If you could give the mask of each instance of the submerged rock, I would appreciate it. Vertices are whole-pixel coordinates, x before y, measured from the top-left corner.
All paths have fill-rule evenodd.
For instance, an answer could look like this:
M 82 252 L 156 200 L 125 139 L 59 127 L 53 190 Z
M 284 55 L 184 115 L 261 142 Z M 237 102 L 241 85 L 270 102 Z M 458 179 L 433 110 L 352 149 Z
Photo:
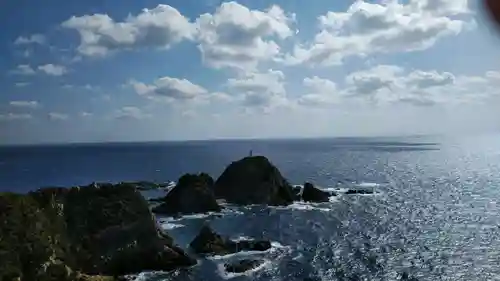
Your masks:
M 258 267 L 264 263 L 264 261 L 263 260 L 243 259 L 245 260 L 241 260 L 230 263 L 226 263 L 224 266 L 227 272 L 236 273 L 242 273 L 253 269 Z
M 204 213 L 212 211 L 216 212 L 221 211 L 221 207 L 217 203 L 213 190 L 214 181 L 208 174 L 202 173 L 198 175 L 188 174 L 183 175 L 178 181 L 176 186 L 161 200 L 164 203 L 153 209 L 153 212 L 170 215 L 181 214 L 185 214 Z
M 214 190 L 217 198 L 224 199 L 230 203 L 241 205 L 259 204 L 278 205 L 290 205 L 294 200 L 294 196 L 292 192 L 292 188 L 280 172 L 266 157 L 260 156 L 247 157 L 230 164 L 216 181 Z
M 373 190 L 365 189 L 350 189 L 348 190 L 344 193 L 348 195 L 357 194 L 365 195 L 370 194 L 374 194 L 374 192 Z
M 306 182 L 303 189 L 302 196 L 303 201 L 310 202 L 327 202 L 329 201 L 329 197 L 333 195 L 332 194 L 328 192 L 323 191 L 317 188 L 312 184 L 308 182 Z
M 223 237 L 212 230 L 208 225 L 204 225 L 200 231 L 200 232 L 190 244 L 190 246 L 195 252 L 199 254 L 214 255 L 224 255 L 238 252 L 243 251 L 265 251 L 271 248 L 271 243 L 268 241 L 244 240 L 238 241 L 237 242 Z
M 0 280 L 14 280 L 18 277 L 22 280 L 117 280 L 113 276 L 137 273 L 152 270 L 162 270 L 166 271 L 196 264 L 195 260 L 189 257 L 179 248 L 173 245 L 172 239 L 158 228 L 146 201 L 135 188 L 124 186 L 117 187 L 110 184 L 94 184 L 87 187 L 66 189 L 62 188 L 42 189 L 25 195 L 15 194 L 0 194 Z

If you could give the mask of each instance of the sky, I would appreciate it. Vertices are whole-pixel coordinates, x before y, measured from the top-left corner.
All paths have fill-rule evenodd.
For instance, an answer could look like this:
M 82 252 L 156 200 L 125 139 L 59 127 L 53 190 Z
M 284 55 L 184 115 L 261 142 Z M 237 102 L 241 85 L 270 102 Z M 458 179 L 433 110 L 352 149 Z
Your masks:
M 500 33 L 489 24 L 477 1 L 460 0 L 350 1 L 314 0 L 252 0 L 230 1 L 210 0 L 132 1 L 90 0 L 85 1 L 69 0 L 37 1 L 18 0 L 0 2 L 0 140 L 0 144 L 181 140 L 204 139 L 363 136 L 388 136 L 426 134 L 474 134 L 500 131 Z

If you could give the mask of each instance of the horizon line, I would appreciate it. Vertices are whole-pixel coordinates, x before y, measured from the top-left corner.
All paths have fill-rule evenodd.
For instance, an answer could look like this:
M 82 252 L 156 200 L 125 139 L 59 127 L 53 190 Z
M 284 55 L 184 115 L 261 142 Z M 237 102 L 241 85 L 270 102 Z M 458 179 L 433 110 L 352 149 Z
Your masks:
M 9 147 L 44 146 L 54 146 L 77 145 L 82 145 L 125 144 L 137 144 L 160 143 L 184 143 L 207 142 L 241 141 L 258 141 L 305 140 L 337 139 L 359 139 L 404 138 L 436 137 L 441 137 L 441 134 L 408 134 L 408 135 L 362 136 L 322 136 L 300 137 L 258 137 L 252 138 L 248 137 L 236 138 L 225 138 L 193 139 L 165 140 L 124 140 L 102 141 L 79 141 L 57 142 L 22 143 L 10 143 L 0 144 L 0 147 Z

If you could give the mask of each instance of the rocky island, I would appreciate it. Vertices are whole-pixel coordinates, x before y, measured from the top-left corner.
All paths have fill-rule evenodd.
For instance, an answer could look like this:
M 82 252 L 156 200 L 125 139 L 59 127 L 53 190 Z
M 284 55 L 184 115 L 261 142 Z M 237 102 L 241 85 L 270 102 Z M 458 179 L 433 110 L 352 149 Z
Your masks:
M 119 280 L 120 276 L 147 271 L 165 271 L 196 265 L 197 261 L 176 245 L 172 238 L 158 226 L 153 213 L 172 215 L 218 212 L 222 209 L 217 200 L 222 199 L 231 204 L 242 205 L 262 204 L 267 205 L 288 205 L 297 200 L 312 202 L 325 202 L 334 194 L 322 191 L 307 182 L 303 190 L 292 187 L 273 164 L 264 156 L 255 156 L 241 159 L 230 164 L 216 181 L 206 173 L 183 175 L 165 197 L 158 200 L 160 204 L 151 210 L 149 205 L 139 191 L 146 184 L 136 185 L 132 183 L 108 184 L 92 184 L 88 186 L 67 188 L 45 188 L 25 194 L 0 193 L 0 280 L 80 281 Z M 267 251 L 271 246 L 270 242 L 253 240 L 233 241 L 221 236 L 206 225 L 189 245 L 196 255 L 213 255 L 234 253 L 240 251 Z M 244 260 L 224 266 L 229 272 L 241 272 L 258 266 L 263 262 L 258 260 Z

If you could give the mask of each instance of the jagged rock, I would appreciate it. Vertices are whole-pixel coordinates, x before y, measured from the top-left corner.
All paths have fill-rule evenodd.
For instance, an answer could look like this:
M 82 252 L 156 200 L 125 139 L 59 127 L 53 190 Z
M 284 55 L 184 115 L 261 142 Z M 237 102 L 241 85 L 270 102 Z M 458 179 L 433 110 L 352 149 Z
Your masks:
M 188 174 L 183 175 L 178 181 L 176 186 L 163 198 L 162 202 L 164 203 L 153 209 L 153 212 L 170 215 L 181 214 L 185 214 L 204 213 L 212 211 L 216 212 L 221 211 L 221 207 L 217 203 L 213 190 L 214 181 L 208 174 L 202 173 L 198 175 Z
M 0 280 L 14 280 L 19 277 L 23 280 L 80 280 L 117 280 L 113 276 L 137 273 L 150 270 L 171 270 L 180 267 L 193 265 L 197 262 L 171 243 L 172 239 L 158 229 L 147 203 L 135 188 L 122 186 L 118 187 L 108 184 L 94 184 L 87 187 L 66 189 L 62 188 L 42 189 L 25 195 L 15 194 L 0 194 Z
M 263 264 L 263 261 L 261 260 L 243 259 L 245 260 L 241 260 L 234 262 L 230 263 L 226 263 L 224 266 L 227 272 L 236 273 L 242 273 L 255 268 Z
M 310 202 L 327 202 L 329 201 L 329 197 L 333 195 L 328 192 L 326 192 L 314 187 L 312 183 L 306 182 L 303 189 L 302 196 L 303 201 Z
M 266 158 L 262 156 L 255 156 L 253 157 L 247 157 L 230 164 L 216 181 L 214 190 L 217 198 L 224 199 L 230 203 L 241 205 L 259 204 L 278 205 L 287 205 L 292 203 L 294 199 L 291 186 L 281 174 L 279 170 Z
M 271 248 L 271 243 L 268 241 L 242 240 L 237 242 L 223 237 L 212 230 L 208 225 L 204 225 L 200 231 L 200 232 L 190 244 L 190 246 L 195 252 L 199 254 L 214 255 L 224 255 L 234 253 L 241 251 L 265 251 Z

